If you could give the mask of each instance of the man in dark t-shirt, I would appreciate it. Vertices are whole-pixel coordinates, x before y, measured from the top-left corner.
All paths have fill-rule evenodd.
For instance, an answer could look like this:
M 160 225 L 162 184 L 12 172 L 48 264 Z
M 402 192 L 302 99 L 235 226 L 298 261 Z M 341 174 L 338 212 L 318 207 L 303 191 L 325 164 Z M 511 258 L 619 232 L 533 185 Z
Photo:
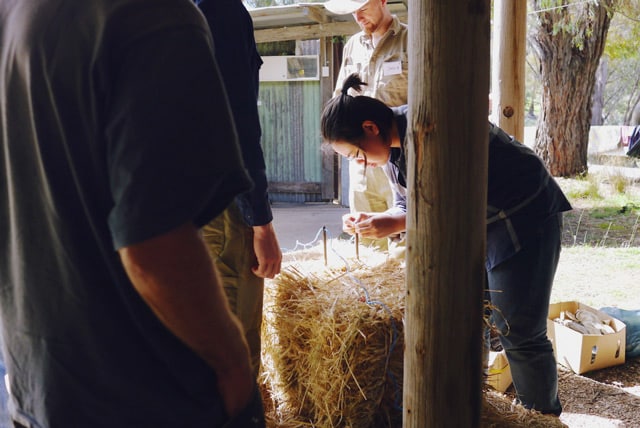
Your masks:
M 100 0 L 85 2 L 66 0 L 0 2 L 0 183 L 0 233 L 3 251 L 0 260 L 0 312 L 5 359 L 9 376 L 11 417 L 19 424 L 32 427 L 219 427 L 242 411 L 256 394 L 246 341 L 237 318 L 231 314 L 217 274 L 198 229 L 224 210 L 235 196 L 252 186 L 243 167 L 222 82 L 218 74 L 208 26 L 195 6 L 188 0 Z M 248 406 L 256 411 L 243 426 L 260 426 L 263 420 L 261 406 Z

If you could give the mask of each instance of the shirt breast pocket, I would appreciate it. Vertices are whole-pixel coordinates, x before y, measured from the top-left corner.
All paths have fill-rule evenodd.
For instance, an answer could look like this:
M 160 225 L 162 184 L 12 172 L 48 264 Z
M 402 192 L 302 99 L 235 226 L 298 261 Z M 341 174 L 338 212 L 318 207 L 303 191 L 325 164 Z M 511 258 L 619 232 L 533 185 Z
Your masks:
M 380 78 L 378 82 L 378 93 L 377 97 L 390 106 L 395 106 L 402 105 L 407 103 L 408 80 L 408 63 L 406 55 L 404 53 L 392 56 L 386 59 L 383 63 L 381 69 Z

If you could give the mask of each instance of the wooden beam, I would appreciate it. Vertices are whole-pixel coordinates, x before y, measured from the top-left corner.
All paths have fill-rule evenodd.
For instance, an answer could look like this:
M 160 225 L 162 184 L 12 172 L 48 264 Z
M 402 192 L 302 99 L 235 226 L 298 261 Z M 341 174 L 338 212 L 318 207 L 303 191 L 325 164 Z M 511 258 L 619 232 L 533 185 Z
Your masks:
M 322 3 L 301 3 L 296 5 L 266 7 L 253 9 L 249 9 L 254 25 L 256 42 L 260 43 L 290 40 L 304 40 L 345 35 L 349 36 L 360 31 L 360 28 L 350 15 L 335 15 L 327 12 Z M 407 9 L 406 4 L 399 0 L 387 1 L 390 12 L 395 15 L 403 22 L 407 21 Z
M 480 422 L 482 374 L 482 306 L 485 272 L 486 206 L 488 151 L 487 98 L 489 88 L 490 0 L 409 0 L 409 117 L 406 143 L 408 172 L 405 337 L 403 400 L 403 428 L 478 427 Z
M 296 26 L 255 30 L 254 34 L 257 43 L 291 40 L 305 40 L 353 34 L 359 31 L 359 27 L 355 21 L 347 22 L 335 22 L 320 24 L 298 25 Z
M 307 5 L 303 7 L 303 13 L 311 19 L 319 23 L 328 23 L 329 19 L 325 10 L 324 6 L 320 7 L 319 5 L 315 6 Z
M 524 141 L 525 89 L 526 25 L 527 1 L 501 0 L 494 0 L 494 11 L 492 45 L 492 71 L 491 98 L 492 110 L 491 117 L 493 122 L 521 142 Z

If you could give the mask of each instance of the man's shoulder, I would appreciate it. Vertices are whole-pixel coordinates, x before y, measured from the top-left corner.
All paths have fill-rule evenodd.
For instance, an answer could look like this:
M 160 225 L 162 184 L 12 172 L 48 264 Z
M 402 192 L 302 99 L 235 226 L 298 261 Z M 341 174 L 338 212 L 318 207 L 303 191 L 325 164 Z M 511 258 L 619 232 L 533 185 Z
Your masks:
M 398 34 L 404 34 L 408 33 L 408 24 L 402 22 L 396 15 L 392 15 L 393 19 L 393 21 L 390 27 L 390 29 L 391 29 Z

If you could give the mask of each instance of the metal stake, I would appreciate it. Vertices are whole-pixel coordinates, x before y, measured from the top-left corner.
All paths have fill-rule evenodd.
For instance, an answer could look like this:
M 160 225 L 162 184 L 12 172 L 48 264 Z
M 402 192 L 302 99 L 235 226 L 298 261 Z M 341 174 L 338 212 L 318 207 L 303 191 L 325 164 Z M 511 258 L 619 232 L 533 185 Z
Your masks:
M 356 259 L 359 260 L 359 235 L 357 232 L 355 235 L 355 243 Z
M 323 238 L 324 258 L 324 263 L 326 267 L 327 265 L 327 235 L 326 226 L 323 226 L 322 232 L 323 234 Z

